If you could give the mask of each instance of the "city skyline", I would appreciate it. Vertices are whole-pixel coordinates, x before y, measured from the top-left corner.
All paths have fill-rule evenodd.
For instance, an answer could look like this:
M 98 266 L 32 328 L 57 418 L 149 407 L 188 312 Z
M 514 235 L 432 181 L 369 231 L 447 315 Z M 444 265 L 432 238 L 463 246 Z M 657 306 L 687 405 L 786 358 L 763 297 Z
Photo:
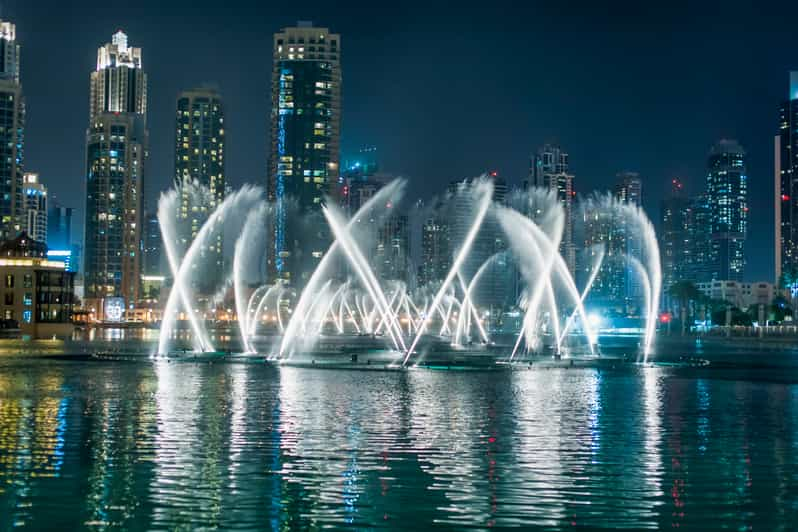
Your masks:
M 680 8 L 659 17 L 622 4 L 624 29 L 614 38 L 615 23 L 606 16 L 589 10 L 573 20 L 575 29 L 588 31 L 583 39 L 569 48 L 559 41 L 547 43 L 551 55 L 571 65 L 548 70 L 561 92 L 553 96 L 545 87 L 530 91 L 524 75 L 499 74 L 494 80 L 472 82 L 472 76 L 454 72 L 465 60 L 479 66 L 508 64 L 488 37 L 502 31 L 508 46 L 529 39 L 547 21 L 556 27 L 565 23 L 561 14 L 545 8 L 523 24 L 486 7 L 484 13 L 467 10 L 454 16 L 446 31 L 436 33 L 433 27 L 451 13 L 433 5 L 424 20 L 413 20 L 410 9 L 399 9 L 379 30 L 356 24 L 370 17 L 368 9 L 310 6 L 301 12 L 277 14 L 257 6 L 239 5 L 234 24 L 224 26 L 213 51 L 195 37 L 215 24 L 201 7 L 195 15 L 197 24 L 176 24 L 173 32 L 158 32 L 159 23 L 174 21 L 180 5 L 159 9 L 160 17 L 152 16 L 155 6 L 146 2 L 123 20 L 110 14 L 79 18 L 91 5 L 68 8 L 42 2 L 7 6 L 3 16 L 17 25 L 17 39 L 23 46 L 22 77 L 28 108 L 26 167 L 35 170 L 63 204 L 82 208 L 84 193 L 76 191 L 84 173 L 80 143 L 87 110 L 85 77 L 73 75 L 88 68 L 91 52 L 120 26 L 148 53 L 147 69 L 150 78 L 148 127 L 153 135 L 149 171 L 155 191 L 168 188 L 173 155 L 169 124 L 178 91 L 208 81 L 217 82 L 228 106 L 229 127 L 228 172 L 231 185 L 265 182 L 269 101 L 264 95 L 269 83 L 272 34 L 305 18 L 341 34 L 348 41 L 343 63 L 345 82 L 342 159 L 365 143 L 378 145 L 383 169 L 409 178 L 411 191 L 425 197 L 449 183 L 494 167 L 512 186 L 524 179 L 529 151 L 550 140 L 569 147 L 573 172 L 579 176 L 578 192 L 610 188 L 616 173 L 628 168 L 644 176 L 644 206 L 655 220 L 658 200 L 672 178 L 680 178 L 693 193 L 705 180 L 705 153 L 722 137 L 737 138 L 750 154 L 749 171 L 752 179 L 751 202 L 750 233 L 761 235 L 748 248 L 747 279 L 771 278 L 773 274 L 773 221 L 772 208 L 773 138 L 777 131 L 778 107 L 785 98 L 789 70 L 797 65 L 781 47 L 768 50 L 767 37 L 740 57 L 751 79 L 722 73 L 735 54 L 708 62 L 690 56 L 691 47 L 706 50 L 719 23 L 699 38 L 696 30 L 713 15 L 708 7 Z M 662 31 L 680 27 L 686 39 L 669 45 L 672 57 L 662 57 L 665 47 L 644 37 L 629 61 L 611 54 L 622 48 L 622 37 L 641 37 L 627 26 L 636 20 L 642 30 Z M 725 11 L 719 15 L 727 25 L 748 24 L 753 32 L 783 22 L 771 16 L 747 17 L 744 9 L 733 15 Z M 429 136 L 427 119 L 416 109 L 434 104 L 441 135 Z M 63 88 L 55 97 L 41 78 L 44 70 L 61 77 Z M 608 81 L 586 84 L 595 59 L 604 66 Z M 63 17 L 78 20 L 78 31 L 66 42 L 61 36 Z M 407 89 L 422 76 L 426 81 L 423 101 Z M 45 125 L 56 107 L 66 127 L 56 130 Z M 458 118 L 455 108 L 467 99 L 480 104 Z M 50 5 L 53 16 L 39 21 L 35 9 Z M 57 62 L 47 55 L 55 38 L 61 43 Z M 480 102 L 491 95 L 499 95 L 490 113 Z M 198 77 L 192 72 L 200 60 L 212 65 Z M 444 89 L 454 81 L 460 94 L 450 99 Z M 462 54 L 443 65 L 441 58 L 457 48 Z M 731 51 L 741 45 L 725 38 L 718 43 Z M 486 135 L 485 122 L 507 135 Z M 581 41 L 595 40 L 590 56 Z M 606 126 L 607 132 L 599 138 L 590 130 Z M 189 44 L 208 53 L 190 55 Z M 518 108 L 518 116 L 505 113 L 511 104 Z M 595 28 L 585 28 L 589 17 L 596 17 Z M 532 51 L 521 59 L 534 66 Z M 629 100 L 629 109 L 619 109 L 620 100 Z M 536 40 L 530 40 L 530 50 L 540 50 Z M 686 76 L 696 83 L 676 84 Z M 402 28 L 419 32 L 413 39 Z M 639 116 L 651 116 L 650 122 L 641 123 Z M 619 78 L 621 64 L 629 69 Z M 173 55 L 190 59 L 175 62 Z

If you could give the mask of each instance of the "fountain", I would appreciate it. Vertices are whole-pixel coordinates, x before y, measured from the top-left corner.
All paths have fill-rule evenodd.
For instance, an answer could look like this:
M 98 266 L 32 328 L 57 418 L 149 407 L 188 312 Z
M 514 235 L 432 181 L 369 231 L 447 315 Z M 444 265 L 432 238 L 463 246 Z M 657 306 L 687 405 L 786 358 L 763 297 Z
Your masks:
M 404 180 L 395 180 L 382 187 L 349 218 L 331 201 L 321 208 L 333 239 L 303 289 L 292 294 L 293 288 L 281 281 L 259 285 L 264 251 L 269 245 L 265 219 L 286 207 L 265 202 L 260 188 L 247 186 L 229 195 L 209 216 L 185 251 L 176 246 L 176 211 L 180 195 L 203 193 L 192 183 L 162 195 L 159 206 L 162 234 L 174 282 L 165 309 L 157 353 L 168 354 L 181 311 L 189 325 L 194 352 L 215 352 L 215 347 L 195 304 L 192 289 L 207 241 L 221 230 L 236 234 L 230 279 L 237 320 L 237 335 L 242 353 L 253 356 L 262 351 L 264 338 L 272 343 L 262 355 L 280 362 L 306 359 L 316 353 L 318 339 L 338 339 L 342 352 L 357 343 L 382 344 L 384 353 L 399 367 L 424 363 L 425 354 L 449 346 L 453 353 L 501 351 L 507 361 L 514 362 L 522 352 L 535 357 L 550 350 L 559 356 L 568 356 L 565 345 L 582 344 L 585 354 L 594 355 L 599 337 L 586 308 L 594 283 L 605 267 L 606 249 L 601 244 L 590 250 L 592 258 L 586 279 L 578 284 L 561 252 L 567 214 L 552 191 L 536 189 L 513 194 L 507 203 L 495 203 L 492 181 L 484 177 L 465 184 L 439 203 L 447 208 L 469 206 L 469 212 L 458 212 L 464 236 L 452 253 L 451 266 L 440 281 L 411 288 L 402 281 L 381 278 L 370 259 L 375 232 L 388 217 L 383 207 L 401 201 L 405 187 Z M 643 362 L 652 353 L 661 286 L 660 261 L 655 232 L 642 210 L 605 196 L 593 196 L 584 202 L 583 209 L 604 213 L 623 224 L 626 234 L 634 234 L 640 244 L 625 250 L 626 268 L 640 280 L 643 304 L 641 313 L 645 319 L 641 345 Z M 499 263 L 518 271 L 517 299 L 513 303 L 521 312 L 521 322 L 513 332 L 514 340 L 504 347 L 495 345 L 496 328 L 484 320 L 487 315 L 478 291 Z M 488 255 L 473 255 L 476 241 L 489 222 L 507 246 Z M 264 321 L 273 323 L 271 336 L 258 336 L 258 325 Z

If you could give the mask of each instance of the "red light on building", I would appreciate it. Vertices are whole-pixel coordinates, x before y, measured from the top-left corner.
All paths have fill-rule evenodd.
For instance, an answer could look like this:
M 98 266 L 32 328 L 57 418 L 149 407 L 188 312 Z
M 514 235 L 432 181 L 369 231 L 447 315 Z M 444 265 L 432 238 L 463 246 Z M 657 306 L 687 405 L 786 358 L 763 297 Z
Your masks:
M 490 176 L 492 177 L 496 177 L 498 176 L 498 172 L 496 171 L 492 171 L 491 173 L 490 171 Z
M 671 321 L 672 317 L 670 313 L 666 312 L 665 312 L 660 315 L 660 319 L 659 317 L 661 323 L 668 323 Z
M 788 201 L 790 200 L 790 196 L 785 194 L 782 194 L 781 197 L 782 201 Z

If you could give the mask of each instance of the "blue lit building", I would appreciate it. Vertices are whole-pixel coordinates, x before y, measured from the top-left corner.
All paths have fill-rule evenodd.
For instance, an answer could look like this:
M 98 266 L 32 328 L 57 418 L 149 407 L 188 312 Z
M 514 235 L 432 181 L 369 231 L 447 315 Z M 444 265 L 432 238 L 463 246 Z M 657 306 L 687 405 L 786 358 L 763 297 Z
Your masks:
M 710 222 L 709 271 L 712 280 L 743 281 L 746 262 L 745 252 L 748 218 L 746 152 L 736 140 L 723 139 L 715 144 L 709 153 L 706 187 L 706 195 Z
M 299 286 L 304 284 L 329 245 L 330 236 L 321 214 L 321 207 L 326 196 L 335 196 L 339 177 L 341 97 L 340 36 L 306 22 L 301 22 L 295 27 L 286 28 L 274 35 L 272 86 L 272 105 L 270 121 L 271 141 L 267 185 L 269 199 L 278 205 L 272 224 L 273 243 L 267 256 L 269 276 Z

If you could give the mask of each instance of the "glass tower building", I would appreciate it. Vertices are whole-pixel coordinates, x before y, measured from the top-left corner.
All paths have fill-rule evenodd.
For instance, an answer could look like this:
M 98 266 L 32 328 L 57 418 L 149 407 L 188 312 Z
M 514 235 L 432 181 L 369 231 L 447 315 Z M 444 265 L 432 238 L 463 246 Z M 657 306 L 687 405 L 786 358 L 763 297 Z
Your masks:
M 181 204 L 178 214 L 179 244 L 184 250 L 188 247 L 212 212 L 223 201 L 225 194 L 225 135 L 224 112 L 221 97 L 215 89 L 201 88 L 181 92 L 177 99 L 175 133 L 175 184 L 181 192 Z M 216 231 L 201 250 L 199 263 L 203 266 L 203 275 L 194 277 L 202 280 L 195 288 L 207 294 L 217 289 L 222 280 L 224 263 L 221 231 Z M 188 182 L 199 184 L 207 194 L 191 194 L 188 187 L 181 187 Z
M 775 280 L 794 290 L 798 285 L 798 188 L 795 183 L 798 178 L 798 72 L 790 72 L 790 88 L 787 100 L 779 108 L 779 131 L 775 138 L 775 268 Z
M 710 268 L 713 280 L 725 280 L 742 281 L 746 264 L 745 253 L 745 243 L 748 219 L 746 153 L 737 141 L 724 139 L 715 144 L 711 150 L 708 159 L 708 165 L 706 195 L 709 209 L 710 225 Z
M 16 40 L 15 24 L 0 20 L 0 240 L 15 238 L 22 228 L 23 218 L 24 131 L 25 125 L 25 104 L 20 79 L 20 47 Z
M 127 309 L 133 308 L 139 296 L 141 265 L 142 193 L 148 141 L 146 122 L 146 92 L 147 78 L 142 69 L 141 49 L 128 46 L 127 36 L 119 30 L 108 43 L 98 49 L 96 70 L 90 75 L 90 113 L 87 134 L 87 194 L 85 236 L 85 292 L 87 301 L 101 309 L 104 298 L 123 298 Z
M 302 286 L 318 263 L 330 242 L 330 236 L 320 212 L 325 196 L 335 196 L 339 176 L 341 100 L 340 36 L 306 22 L 301 22 L 295 27 L 286 28 L 274 35 L 274 41 L 270 127 L 271 140 L 267 187 L 269 199 L 277 205 L 272 227 L 273 241 L 267 260 L 271 277 Z

